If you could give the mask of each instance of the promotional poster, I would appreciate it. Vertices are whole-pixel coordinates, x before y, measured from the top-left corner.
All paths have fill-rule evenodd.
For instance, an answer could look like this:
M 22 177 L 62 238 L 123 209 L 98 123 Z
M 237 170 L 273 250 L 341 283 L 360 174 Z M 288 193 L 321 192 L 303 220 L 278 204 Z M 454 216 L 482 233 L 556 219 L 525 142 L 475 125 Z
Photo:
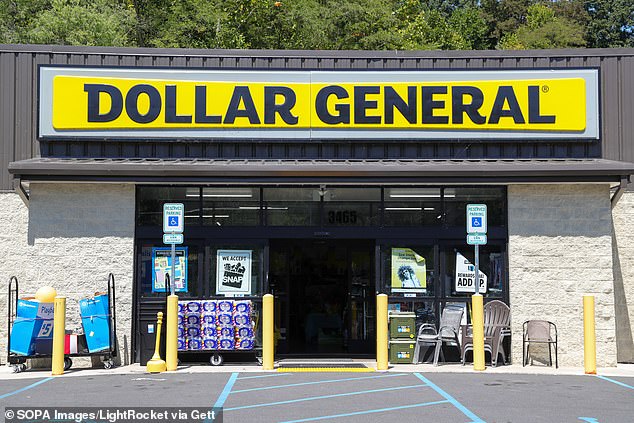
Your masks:
M 426 263 L 425 258 L 416 253 L 414 250 L 407 248 L 391 248 L 391 266 L 392 270 L 391 279 L 391 284 L 392 292 L 424 292 L 426 288 Z
M 251 274 L 252 254 L 252 250 L 217 250 L 217 257 L 216 293 L 219 295 L 233 295 L 238 294 L 247 295 L 251 295 Z

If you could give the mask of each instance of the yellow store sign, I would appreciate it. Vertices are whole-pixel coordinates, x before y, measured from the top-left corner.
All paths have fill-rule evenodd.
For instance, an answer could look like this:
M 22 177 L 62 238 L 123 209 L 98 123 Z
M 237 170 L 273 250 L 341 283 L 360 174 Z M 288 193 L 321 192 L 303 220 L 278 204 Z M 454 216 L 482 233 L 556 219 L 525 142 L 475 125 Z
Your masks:
M 327 72 L 323 71 L 214 71 L 179 69 L 40 67 L 40 137 L 130 138 L 141 139 L 167 138 L 332 139 L 390 139 L 593 138 L 598 138 L 598 76 L 596 70 L 519 71 L 384 71 Z

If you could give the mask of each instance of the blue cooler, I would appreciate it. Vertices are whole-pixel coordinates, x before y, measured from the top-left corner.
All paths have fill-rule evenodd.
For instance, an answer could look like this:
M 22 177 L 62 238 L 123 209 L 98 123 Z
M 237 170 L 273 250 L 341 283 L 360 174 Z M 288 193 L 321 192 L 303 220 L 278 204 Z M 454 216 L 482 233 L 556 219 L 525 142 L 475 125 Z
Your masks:
M 28 356 L 35 353 L 36 344 L 52 344 L 54 311 L 54 303 L 41 303 L 33 301 L 18 299 L 16 314 L 16 318 L 13 324 L 10 337 L 11 347 L 10 352 L 16 354 Z
M 90 353 L 104 351 L 110 349 L 110 317 L 108 311 L 108 295 L 101 295 L 91 298 L 81 299 L 79 302 L 80 314 L 85 335 L 88 349 Z

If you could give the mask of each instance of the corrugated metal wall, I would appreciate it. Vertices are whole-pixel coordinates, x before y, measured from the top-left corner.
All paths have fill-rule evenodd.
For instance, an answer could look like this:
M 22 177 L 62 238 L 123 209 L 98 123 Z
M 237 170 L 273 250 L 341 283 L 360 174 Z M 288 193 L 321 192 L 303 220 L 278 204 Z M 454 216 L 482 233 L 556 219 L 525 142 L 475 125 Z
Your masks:
M 51 46 L 0 46 L 0 119 L 2 154 L 0 162 L 0 189 L 12 189 L 11 177 L 6 170 L 9 162 L 37 156 L 74 157 L 133 157 L 170 158 L 174 157 L 303 159 L 456 158 L 529 158 L 600 157 L 634 162 L 634 49 L 507 52 L 488 51 L 458 52 L 328 52 L 220 51 L 127 49 Z M 501 142 L 384 142 L 343 141 L 335 142 L 230 142 L 226 141 L 194 142 L 68 142 L 62 141 L 38 142 L 36 138 L 37 98 L 37 67 L 41 64 L 166 67 L 290 69 L 526 69 L 600 67 L 602 141 L 529 142 L 525 141 Z

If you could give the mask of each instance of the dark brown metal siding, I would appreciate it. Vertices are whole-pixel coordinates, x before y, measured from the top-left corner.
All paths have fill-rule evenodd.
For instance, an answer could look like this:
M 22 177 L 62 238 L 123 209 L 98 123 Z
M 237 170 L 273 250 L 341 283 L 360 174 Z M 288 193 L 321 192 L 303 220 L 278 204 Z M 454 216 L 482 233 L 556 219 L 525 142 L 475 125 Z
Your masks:
M 521 52 L 302 52 L 161 50 L 48 46 L 0 46 L 0 125 L 1 131 L 0 190 L 12 189 L 11 178 L 7 171 L 8 162 L 39 156 L 50 157 L 145 157 L 170 158 L 187 157 L 237 159 L 361 159 L 436 158 L 440 159 L 495 158 L 603 158 L 634 162 L 634 49 L 604 50 L 580 50 Z M 524 69 L 600 67 L 602 141 L 529 142 L 525 141 L 450 142 L 348 141 L 275 142 L 247 141 L 170 142 L 58 141 L 40 142 L 36 140 L 37 67 L 41 64 L 118 66 L 222 68 L 348 69 Z

